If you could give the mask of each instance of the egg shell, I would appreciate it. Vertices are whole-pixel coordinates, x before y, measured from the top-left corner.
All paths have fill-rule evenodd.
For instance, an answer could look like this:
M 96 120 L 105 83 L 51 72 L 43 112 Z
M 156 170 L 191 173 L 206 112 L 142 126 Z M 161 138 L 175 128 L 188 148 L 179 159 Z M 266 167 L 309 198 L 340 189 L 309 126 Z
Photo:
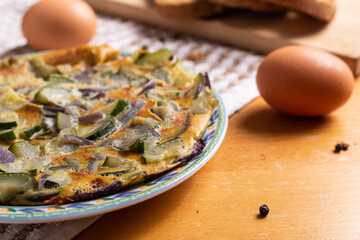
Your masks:
M 301 116 L 318 116 L 328 114 L 341 106 L 348 100 L 352 93 L 354 82 L 354 77 L 349 67 L 339 58 L 325 51 L 316 48 L 301 46 L 286 46 L 274 51 L 267 56 L 260 65 L 257 74 L 257 86 L 260 93 L 267 103 L 277 110 L 287 114 Z
M 92 8 L 85 2 L 81 0 L 43 0 L 30 7 L 25 14 L 22 21 L 22 30 L 24 35 L 27 40 L 29 45 L 39 50 L 56 49 L 70 47 L 82 44 L 88 43 L 95 33 L 96 23 L 96 15 Z

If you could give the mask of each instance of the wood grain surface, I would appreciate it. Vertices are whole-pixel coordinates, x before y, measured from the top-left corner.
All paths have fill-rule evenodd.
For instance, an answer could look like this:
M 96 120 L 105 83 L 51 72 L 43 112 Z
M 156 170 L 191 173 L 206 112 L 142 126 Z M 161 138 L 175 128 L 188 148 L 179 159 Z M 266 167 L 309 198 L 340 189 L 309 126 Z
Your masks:
M 159 14 L 149 0 L 85 0 L 97 10 L 154 25 L 183 32 L 237 46 L 257 51 L 263 53 L 267 53 L 284 45 L 295 44 L 309 45 L 324 49 L 336 54 L 345 60 L 351 68 L 355 74 L 360 73 L 360 44 L 357 42 L 360 37 L 360 13 L 359 15 L 360 4 L 360 0 L 336 0 L 337 10 L 334 20 L 327 24 L 323 23 L 307 16 L 293 12 L 289 12 L 285 14 L 274 14 L 254 13 L 246 10 L 233 13 L 226 13 L 221 16 L 208 19 L 169 19 L 165 18 Z
M 337 111 L 325 117 L 313 118 L 300 118 L 285 116 L 274 111 L 259 97 L 230 118 L 228 131 L 224 141 L 218 152 L 199 172 L 183 183 L 171 190 L 145 202 L 106 215 L 78 236 L 76 240 L 100 239 L 104 240 L 129 239 L 275 239 L 360 239 L 360 113 L 360 82 L 356 81 L 354 94 L 348 103 Z M 348 150 L 337 154 L 333 152 L 334 145 L 341 141 L 351 144 Z M 265 203 L 270 207 L 270 213 L 265 219 L 258 216 L 259 206 Z

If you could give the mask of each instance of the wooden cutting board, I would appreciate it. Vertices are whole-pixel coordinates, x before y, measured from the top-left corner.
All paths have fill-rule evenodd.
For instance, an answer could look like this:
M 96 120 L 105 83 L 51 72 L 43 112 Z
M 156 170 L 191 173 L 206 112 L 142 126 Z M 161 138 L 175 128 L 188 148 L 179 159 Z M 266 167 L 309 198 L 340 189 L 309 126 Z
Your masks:
M 306 16 L 292 12 L 284 14 L 266 14 L 254 13 L 244 10 L 222 15 L 215 18 L 205 19 L 171 20 L 160 16 L 150 0 L 85 0 L 97 10 L 146 23 L 222 42 L 228 44 L 252 50 L 265 54 L 284 45 L 295 44 L 309 45 L 325 49 L 343 58 L 349 65 L 356 75 L 360 73 L 360 0 L 337 0 L 337 12 L 332 22 L 328 24 L 325 24 Z

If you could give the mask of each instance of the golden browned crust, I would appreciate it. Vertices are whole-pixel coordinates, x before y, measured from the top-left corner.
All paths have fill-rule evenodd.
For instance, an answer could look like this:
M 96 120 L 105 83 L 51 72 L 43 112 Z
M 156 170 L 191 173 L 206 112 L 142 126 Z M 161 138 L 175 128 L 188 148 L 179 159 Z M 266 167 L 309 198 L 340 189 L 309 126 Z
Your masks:
M 118 50 L 113 48 L 106 44 L 98 46 L 94 46 L 84 45 L 71 48 L 53 51 L 54 52 L 45 53 L 41 55 L 46 63 L 54 66 L 56 65 L 68 63 L 69 64 L 74 65 L 82 61 L 86 63 L 91 66 L 92 65 L 104 63 L 106 60 L 117 58 L 119 54 Z

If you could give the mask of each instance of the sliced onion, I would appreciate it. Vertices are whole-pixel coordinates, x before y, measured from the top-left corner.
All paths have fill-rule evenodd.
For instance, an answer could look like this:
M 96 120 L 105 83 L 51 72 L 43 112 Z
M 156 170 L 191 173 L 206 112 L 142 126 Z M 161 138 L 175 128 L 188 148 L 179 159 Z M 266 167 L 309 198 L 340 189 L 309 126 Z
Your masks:
M 55 106 L 51 106 L 45 105 L 44 108 L 44 110 L 52 113 L 63 112 L 65 111 L 65 109 L 61 107 Z
M 138 95 L 138 96 L 143 94 L 152 89 L 156 87 L 156 82 L 153 80 L 148 81 L 146 84 L 145 84 L 143 89 L 142 90 Z
M 63 141 L 66 143 L 68 143 L 78 145 L 91 145 L 94 143 L 86 139 L 76 135 L 70 134 L 66 134 L 62 136 Z
M 138 130 L 142 132 L 147 132 L 154 136 L 155 137 L 161 138 L 161 135 L 156 131 L 152 128 L 145 126 L 136 126 L 130 129 Z
M 115 87 L 108 87 L 104 88 L 85 88 L 77 89 L 84 94 L 89 93 L 100 92 L 104 92 L 109 91 L 115 89 Z
M 194 96 L 194 98 L 197 98 L 204 88 L 203 84 L 201 83 L 199 83 L 196 89 Z
M 94 112 L 92 113 L 78 117 L 79 123 L 94 123 L 103 118 L 106 115 L 102 112 Z
M 194 87 L 191 87 L 191 88 L 187 90 L 184 94 L 184 96 L 188 96 L 194 89 Z
M 71 108 L 72 107 L 78 107 L 82 109 L 87 111 L 91 109 L 87 106 L 83 104 L 74 102 L 72 102 L 65 105 L 65 111 L 69 114 L 75 117 L 77 116 L 73 111 Z
M 91 97 L 89 97 L 90 100 L 103 98 L 106 97 L 106 93 L 104 92 L 99 92 L 95 94 Z
M 74 74 L 74 79 L 75 79 L 80 82 L 89 82 L 91 80 L 89 76 L 89 74 L 91 74 L 95 73 L 94 67 L 93 69 L 92 67 L 87 69 L 86 70 L 79 73 L 75 75 Z
M 6 163 L 10 163 L 14 162 L 17 158 L 16 157 L 12 152 L 5 148 L 1 147 L 0 148 L 0 164 Z
M 120 128 L 124 126 L 145 106 L 145 100 L 140 98 L 135 101 L 135 102 L 131 104 L 131 106 L 130 110 L 125 113 L 119 120 L 120 124 Z
M 57 114 L 55 113 L 44 113 L 44 117 L 47 118 L 56 118 L 57 116 Z
M 65 105 L 71 107 L 69 106 L 73 106 L 78 107 L 82 109 L 87 111 L 91 109 L 87 106 L 83 104 L 75 102 L 72 102 Z
M 38 190 L 42 190 L 44 188 L 44 184 L 47 179 L 50 175 L 46 173 L 44 174 L 39 178 L 38 185 Z
M 193 148 L 193 152 L 188 155 L 182 157 L 173 161 L 172 163 L 185 162 L 186 162 L 192 159 L 197 156 L 202 152 L 206 145 L 203 139 L 199 139 L 195 144 Z
M 100 161 L 98 160 L 91 160 L 88 162 L 88 166 L 87 168 L 89 172 L 91 172 L 97 169 L 98 169 L 99 165 L 100 165 Z
M 211 86 L 209 77 L 207 72 L 205 72 L 204 76 L 205 82 L 205 86 L 210 88 L 211 90 Z
M 97 153 L 99 154 L 95 154 L 90 157 L 95 160 L 100 160 L 106 158 L 108 155 L 101 153 Z

